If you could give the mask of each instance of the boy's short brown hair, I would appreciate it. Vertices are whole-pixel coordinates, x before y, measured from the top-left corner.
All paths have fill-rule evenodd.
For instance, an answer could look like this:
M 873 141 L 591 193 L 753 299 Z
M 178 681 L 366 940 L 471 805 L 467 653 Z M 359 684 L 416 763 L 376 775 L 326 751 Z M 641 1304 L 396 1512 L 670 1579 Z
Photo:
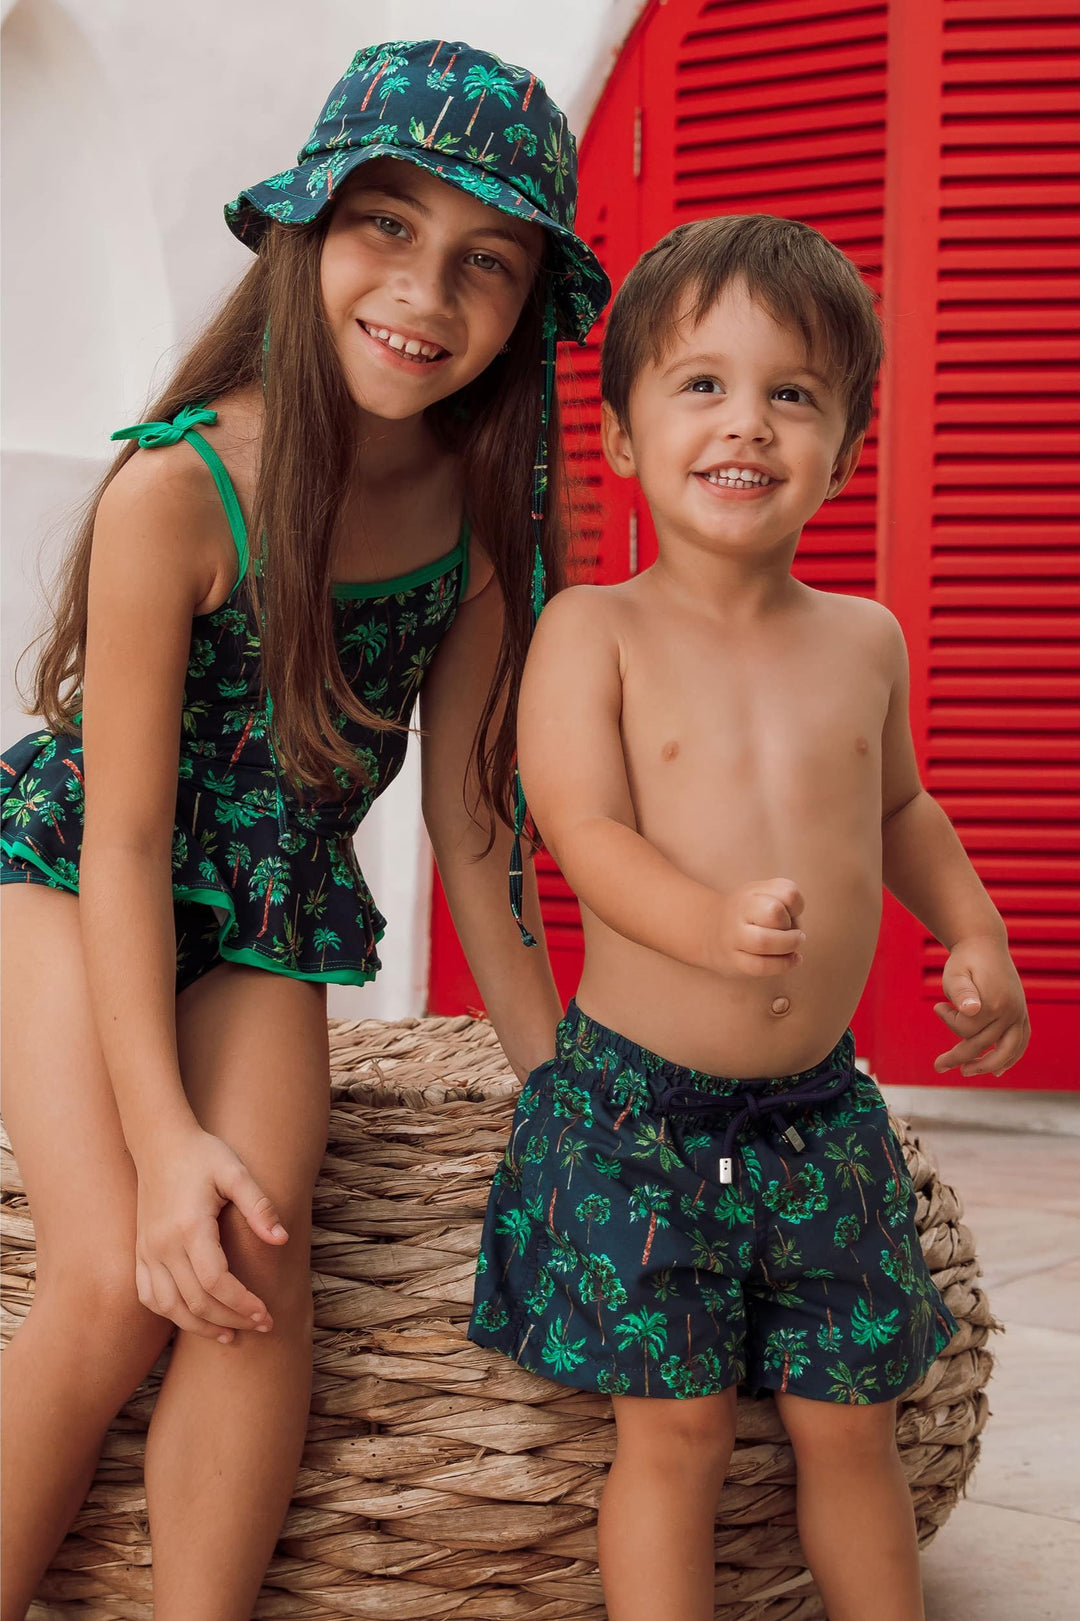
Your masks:
M 739 282 L 782 324 L 798 329 L 816 362 L 847 397 L 846 449 L 871 421 L 873 387 L 883 356 L 883 340 L 872 294 L 849 259 L 813 227 L 797 221 L 761 214 L 707 218 L 679 225 L 637 261 L 613 302 L 601 351 L 601 394 L 625 429 L 628 425 L 630 393 L 643 366 L 660 361 L 684 312 L 696 325 L 730 283 Z

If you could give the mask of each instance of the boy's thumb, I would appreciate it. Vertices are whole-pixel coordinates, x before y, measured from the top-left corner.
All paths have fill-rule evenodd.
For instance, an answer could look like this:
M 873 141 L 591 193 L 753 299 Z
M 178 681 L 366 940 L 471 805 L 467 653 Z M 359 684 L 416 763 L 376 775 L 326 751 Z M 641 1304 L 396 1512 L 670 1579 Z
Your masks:
M 242 1215 L 255 1235 L 266 1242 L 278 1244 L 287 1240 L 288 1235 L 269 1197 L 264 1194 L 255 1180 L 242 1165 L 238 1165 L 223 1190 Z
M 970 974 L 966 971 L 958 970 L 951 973 L 947 967 L 943 977 L 943 988 L 952 1005 L 963 1015 L 973 1015 L 981 1010 L 981 998 Z

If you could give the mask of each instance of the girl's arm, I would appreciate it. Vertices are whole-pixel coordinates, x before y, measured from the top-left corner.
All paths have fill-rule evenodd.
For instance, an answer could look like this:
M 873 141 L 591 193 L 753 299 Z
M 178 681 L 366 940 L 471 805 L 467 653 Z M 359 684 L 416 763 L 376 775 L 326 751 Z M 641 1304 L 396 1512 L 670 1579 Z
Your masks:
M 175 1017 L 176 946 L 171 881 L 171 845 L 176 803 L 181 702 L 194 613 L 225 591 L 226 566 L 206 492 L 209 480 L 186 446 L 136 455 L 109 486 L 99 506 L 91 562 L 83 708 L 86 814 L 80 869 L 80 919 L 88 978 L 97 1029 L 139 1183 L 137 1274 L 142 1303 L 195 1332 L 222 1337 L 267 1317 L 263 1303 L 229 1274 L 215 1220 L 224 1203 L 233 1201 L 267 1242 L 283 1242 L 271 1205 L 227 1145 L 201 1130 L 186 1099 L 179 1066 Z
M 974 870 L 948 817 L 920 782 L 910 729 L 908 659 L 900 626 L 889 616 L 887 654 L 892 678 L 890 700 L 882 736 L 882 817 L 883 877 L 886 887 L 950 953 L 942 976 L 946 1000 L 934 1009 L 959 1041 L 934 1062 L 940 1072 L 959 1065 L 963 1074 L 1001 1073 L 1021 1056 L 1030 1035 L 1023 989 L 1009 954 L 1005 924 Z
M 538 945 L 525 949 L 508 903 L 508 873 L 512 834 L 499 821 L 492 849 L 484 856 L 488 821 L 481 808 L 475 819 L 467 807 L 480 805 L 472 743 L 501 643 L 503 617 L 501 593 L 493 575 L 477 594 L 463 602 L 424 679 L 421 695 L 423 813 L 454 922 L 487 1010 L 513 1069 L 521 1077 L 552 1056 L 554 1030 L 562 1015 L 545 945 L 533 864 L 525 861 L 523 916 Z
M 684 873 L 637 831 L 620 734 L 622 688 L 620 644 L 616 620 L 603 588 L 579 587 L 561 593 L 544 608 L 531 646 L 519 704 L 518 737 L 523 782 L 542 836 L 579 899 L 609 927 L 632 941 L 683 963 L 718 971 L 772 976 L 793 967 L 803 936 L 794 925 L 804 903 L 795 884 L 783 878 L 762 879 L 724 895 Z

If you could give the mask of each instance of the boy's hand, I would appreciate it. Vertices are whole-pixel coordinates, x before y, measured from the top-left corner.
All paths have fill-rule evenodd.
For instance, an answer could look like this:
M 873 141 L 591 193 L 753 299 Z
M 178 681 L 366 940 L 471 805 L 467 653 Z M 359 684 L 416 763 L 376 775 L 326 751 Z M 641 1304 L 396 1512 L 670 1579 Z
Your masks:
M 1021 1057 L 1031 1036 L 1023 988 L 1004 942 L 982 936 L 958 942 L 950 955 L 943 972 L 943 988 L 949 1001 L 934 1005 L 937 1014 L 960 1041 L 936 1059 L 934 1069 L 941 1073 L 958 1066 L 964 1077 L 983 1073 L 1000 1075 Z
M 805 904 L 798 887 L 791 880 L 777 878 L 750 882 L 724 898 L 724 919 L 715 968 L 722 972 L 734 970 L 751 976 L 766 977 L 788 972 L 802 960 L 799 949 L 806 937 L 796 924 Z

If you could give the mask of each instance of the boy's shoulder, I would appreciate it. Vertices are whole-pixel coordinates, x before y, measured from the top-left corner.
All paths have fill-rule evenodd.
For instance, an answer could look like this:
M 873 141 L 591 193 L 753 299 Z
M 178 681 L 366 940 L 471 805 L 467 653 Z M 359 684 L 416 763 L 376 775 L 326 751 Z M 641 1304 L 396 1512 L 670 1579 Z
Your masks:
M 903 633 L 897 617 L 883 604 L 871 598 L 803 586 L 805 599 L 811 609 L 838 629 L 884 647 L 903 645 Z

